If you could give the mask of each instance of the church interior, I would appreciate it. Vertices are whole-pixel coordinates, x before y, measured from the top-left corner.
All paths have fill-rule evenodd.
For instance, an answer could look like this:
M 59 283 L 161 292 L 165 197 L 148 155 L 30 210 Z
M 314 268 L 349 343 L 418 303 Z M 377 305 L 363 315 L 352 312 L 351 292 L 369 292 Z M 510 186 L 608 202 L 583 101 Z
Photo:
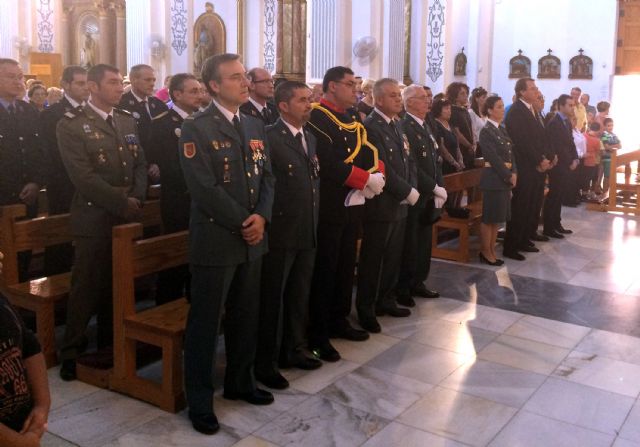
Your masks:
M 361 79 L 391 78 L 404 86 L 427 86 L 436 95 L 455 82 L 482 88 L 510 104 L 518 78 L 532 78 L 546 99 L 544 113 L 549 111 L 553 100 L 577 87 L 590 97 L 591 106 L 608 101 L 622 147 L 612 160 L 609 192 L 601 199 L 562 207 L 563 223 L 573 234 L 537 244 L 538 252 L 528 253 L 526 262 L 508 259 L 497 269 L 479 260 L 480 238 L 473 221 L 460 230 L 460 241 L 446 236 L 457 225 L 444 225 L 445 240 L 436 241 L 426 286 L 440 293 L 439 299 L 418 299 L 408 318 L 380 317 L 381 333 L 373 333 L 367 342 L 331 339 L 343 359 L 316 370 L 282 369 L 291 387 L 274 391 L 275 403 L 262 407 L 222 397 L 225 362 L 224 342 L 218 344 L 214 406 L 221 430 L 210 438 L 193 431 L 184 405 L 144 396 L 166 393 L 167 360 L 148 362 L 137 373 L 159 384 L 124 393 L 109 384 L 109 370 L 94 374 L 78 370 L 79 381 L 61 381 L 55 361 L 47 371 L 52 405 L 41 445 L 47 447 L 230 446 L 357 446 L 640 447 L 640 134 L 637 123 L 640 100 L 640 0 L 193 0 L 1 0 L 0 5 L 0 56 L 17 60 L 26 79 L 39 79 L 48 87 L 57 87 L 65 65 L 114 64 L 125 76 L 134 65 L 146 64 L 155 70 L 155 90 L 163 89 L 165 78 L 181 72 L 199 75 L 208 57 L 221 53 L 238 53 L 245 68 L 263 67 L 274 78 L 318 85 L 330 67 L 347 66 Z M 53 323 L 53 339 L 59 344 L 65 329 Z M 0 248 L 7 247 L 8 231 L 2 222 Z M 468 253 L 458 256 L 465 231 Z M 171 378 L 181 388 L 182 372 Z

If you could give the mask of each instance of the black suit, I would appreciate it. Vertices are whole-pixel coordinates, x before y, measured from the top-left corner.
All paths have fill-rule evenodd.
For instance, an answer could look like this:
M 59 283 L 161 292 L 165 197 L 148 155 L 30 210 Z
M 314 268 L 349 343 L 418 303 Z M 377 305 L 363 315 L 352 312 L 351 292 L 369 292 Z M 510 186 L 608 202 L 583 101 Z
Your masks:
M 177 111 L 171 109 L 153 118 L 150 127 L 150 146 L 154 148 L 156 160 L 161 172 L 161 182 L 160 209 L 164 232 L 166 234 L 187 230 L 189 226 L 191 200 L 180 165 L 179 148 L 179 140 L 183 119 Z M 185 265 L 170 269 L 159 274 L 156 301 L 161 304 L 189 294 L 190 282 L 189 266 Z
M 358 286 L 356 300 L 357 311 L 361 320 L 375 317 L 375 307 L 383 308 L 396 306 L 392 291 L 398 279 L 403 246 L 408 205 L 400 203 L 410 194 L 415 183 L 415 165 L 411 159 L 409 145 L 404 136 L 401 125 L 398 121 L 387 122 L 375 109 L 364 121 L 369 141 L 378 149 L 380 159 L 384 162 L 386 183 L 382 193 L 365 202 L 365 216 L 363 224 L 363 232 L 358 271 Z
M 279 359 L 289 364 L 294 362 L 302 355 L 306 336 L 310 287 L 316 255 L 319 194 L 318 163 L 316 155 L 316 138 L 307 130 L 303 131 L 307 147 L 306 153 L 301 140 L 296 139 L 283 121 L 280 119 L 266 130 L 271 156 L 272 169 L 276 180 L 271 224 L 269 230 L 269 252 L 263 258 L 260 318 L 255 370 L 258 377 L 270 377 L 277 371 L 277 363 Z
M 421 125 L 407 113 L 402 120 L 402 126 L 410 146 L 412 157 L 415 162 L 417 170 L 417 189 L 421 196 L 415 206 L 409 208 L 405 233 L 405 238 L 400 272 L 397 287 L 398 292 L 407 292 L 425 282 L 430 270 L 432 243 L 432 226 L 425 223 L 425 210 L 433 205 L 433 194 L 433 190 L 436 185 L 443 186 L 444 184 L 435 138 L 426 121 Z
M 572 173 L 570 166 L 574 160 L 578 159 L 577 152 L 573 138 L 571 124 L 568 118 L 563 120 L 559 112 L 551 121 L 547 128 L 548 141 L 553 152 L 558 157 L 558 161 L 555 167 L 549 171 L 549 192 L 546 198 L 544 206 L 544 232 L 552 232 L 561 227 L 561 211 L 562 201 L 565 194 L 569 178 Z
M 505 122 L 507 131 L 514 144 L 513 148 L 516 162 L 518 167 L 518 181 L 516 186 L 513 190 L 511 219 L 507 224 L 507 230 L 504 243 L 504 252 L 513 253 L 528 245 L 533 223 L 536 227 L 539 216 L 539 209 L 536 210 L 537 193 L 544 178 L 544 173 L 538 172 L 537 167 L 545 158 L 545 151 L 547 151 L 546 137 L 544 128 L 532 111 L 521 101 L 517 100 L 510 109 Z
M 46 189 L 48 204 L 48 211 L 50 215 L 69 213 L 72 199 L 75 189 L 69 177 L 62 161 L 56 135 L 56 126 L 65 113 L 77 111 L 64 96 L 59 102 L 44 110 L 40 115 L 43 136 L 49 163 L 47 175 L 47 185 Z M 72 243 L 45 247 L 44 268 L 46 275 L 52 275 L 70 271 L 73 260 L 73 250 Z M 80 111 L 82 106 L 77 106 Z
M 279 111 L 275 105 L 268 101 L 267 102 L 261 113 L 251 101 L 248 101 L 241 106 L 240 107 L 240 111 L 245 114 L 262 120 L 265 126 L 274 124 L 277 120 L 279 116 Z

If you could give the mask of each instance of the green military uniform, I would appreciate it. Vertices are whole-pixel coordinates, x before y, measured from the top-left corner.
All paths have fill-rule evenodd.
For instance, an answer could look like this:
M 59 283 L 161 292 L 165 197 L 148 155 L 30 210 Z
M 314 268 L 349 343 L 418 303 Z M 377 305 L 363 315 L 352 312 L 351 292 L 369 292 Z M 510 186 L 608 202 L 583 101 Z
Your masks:
M 68 306 L 67 323 L 61 356 L 64 360 L 75 359 L 86 344 L 85 332 L 89 320 L 94 313 L 98 312 L 98 348 L 112 344 L 112 276 L 111 235 L 113 226 L 126 223 L 127 197 L 133 197 L 144 201 L 147 186 L 145 157 L 138 138 L 135 121 L 128 112 L 113 108 L 112 126 L 88 104 L 81 112 L 67 112 L 57 125 L 57 137 L 62 159 L 70 178 L 76 189 L 71 206 L 71 223 L 75 246 L 75 261 L 72 271 L 72 282 Z

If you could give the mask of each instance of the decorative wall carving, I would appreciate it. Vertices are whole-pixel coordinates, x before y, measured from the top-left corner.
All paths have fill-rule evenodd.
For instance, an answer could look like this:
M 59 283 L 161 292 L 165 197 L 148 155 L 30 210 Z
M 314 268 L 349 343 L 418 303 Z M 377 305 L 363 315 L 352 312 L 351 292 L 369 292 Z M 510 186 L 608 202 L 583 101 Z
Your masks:
M 467 57 L 464 53 L 464 47 L 462 47 L 460 53 L 457 54 L 454 61 L 454 76 L 466 76 Z
M 432 5 L 429 8 L 428 22 L 429 34 L 427 45 L 428 50 L 427 59 L 428 68 L 426 73 L 434 83 L 443 75 L 442 65 L 444 57 L 443 54 L 444 47 L 443 36 L 445 21 L 445 8 L 440 0 L 434 0 Z
M 569 65 L 570 67 L 569 79 L 593 79 L 593 61 L 590 57 L 583 55 L 584 50 L 580 47 L 579 54 L 570 59 Z
M 539 59 L 538 64 L 538 73 L 537 77 L 541 79 L 561 79 L 561 62 L 559 58 L 551 54 L 553 50 L 549 49 L 547 51 L 548 54 Z
M 265 37 L 264 48 L 264 67 L 268 72 L 275 72 L 276 44 L 276 16 L 277 0 L 265 0 L 265 6 L 264 10 L 265 18 L 265 28 L 264 33 Z
M 170 8 L 171 14 L 171 25 L 172 41 L 171 46 L 179 57 L 187 48 L 187 43 L 186 39 L 187 35 L 187 12 L 185 0 L 173 0 Z
M 531 77 L 531 60 L 527 57 L 522 55 L 522 50 L 518 49 L 518 55 L 510 59 L 509 66 L 509 78 L 516 78 Z
M 53 11 L 51 3 L 51 0 L 39 0 L 37 10 L 38 14 L 37 33 L 39 42 L 38 51 L 44 53 L 48 53 L 53 52 L 53 46 L 52 44 L 54 35 L 52 19 Z
M 224 22 L 220 16 L 214 12 L 213 4 L 210 2 L 205 3 L 206 12 L 200 15 L 195 22 L 193 30 L 194 44 L 194 73 L 200 73 L 204 61 L 210 56 L 220 53 L 226 53 L 226 31 Z

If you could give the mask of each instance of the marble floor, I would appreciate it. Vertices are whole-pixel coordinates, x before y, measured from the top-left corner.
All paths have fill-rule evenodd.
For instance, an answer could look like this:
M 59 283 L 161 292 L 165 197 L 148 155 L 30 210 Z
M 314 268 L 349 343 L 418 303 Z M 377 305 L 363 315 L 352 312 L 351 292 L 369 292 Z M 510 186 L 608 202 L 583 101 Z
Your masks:
M 577 446 L 640 447 L 640 255 L 640 224 L 635 218 L 565 208 L 563 224 L 576 232 L 565 240 L 538 244 L 542 252 L 530 255 L 525 262 L 510 261 L 498 269 L 473 262 L 465 265 L 434 261 L 428 286 L 442 291 L 443 299 L 419 301 L 410 318 L 380 318 L 383 330 L 365 343 L 334 341 L 344 359 L 315 371 L 284 371 L 292 386 L 286 392 L 276 392 L 275 404 L 263 408 L 216 397 L 214 407 L 223 427 L 217 435 L 208 438 L 193 431 L 184 413 L 173 415 L 136 400 L 78 382 L 66 383 L 59 381 L 56 368 L 49 371 L 54 404 L 43 446 L 197 446 L 364 446 L 368 447 L 459 446 Z

